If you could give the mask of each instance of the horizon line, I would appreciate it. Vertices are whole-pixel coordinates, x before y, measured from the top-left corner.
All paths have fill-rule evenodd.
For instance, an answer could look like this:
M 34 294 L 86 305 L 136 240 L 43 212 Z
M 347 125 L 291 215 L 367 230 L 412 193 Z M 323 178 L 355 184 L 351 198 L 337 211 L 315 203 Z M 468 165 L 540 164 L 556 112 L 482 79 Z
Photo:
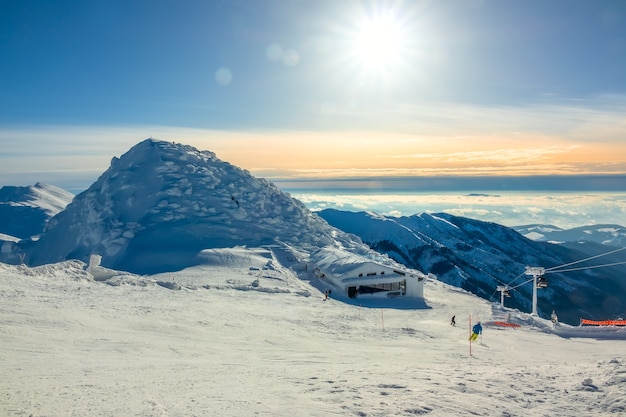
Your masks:
M 435 191 L 463 191 L 467 192 L 475 190 L 484 191 L 569 191 L 626 192 L 626 174 L 565 174 L 561 175 L 489 176 L 421 176 L 386 177 L 355 177 L 333 178 L 276 178 L 269 180 L 280 188 L 289 191 L 309 192 L 316 190 L 331 192 L 341 191 L 348 192 L 412 192 Z

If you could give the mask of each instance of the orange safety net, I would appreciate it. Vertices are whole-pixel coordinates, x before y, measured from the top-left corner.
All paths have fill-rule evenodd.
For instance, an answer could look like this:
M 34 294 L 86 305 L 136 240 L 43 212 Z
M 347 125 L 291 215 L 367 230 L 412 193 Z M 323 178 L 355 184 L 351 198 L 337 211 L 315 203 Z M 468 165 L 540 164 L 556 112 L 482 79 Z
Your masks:
M 626 326 L 626 320 L 614 320 L 596 321 L 584 319 L 581 319 L 581 325 L 585 325 L 606 326 Z
M 500 326 L 509 327 L 518 328 L 521 326 L 518 324 L 516 324 L 499 321 L 495 321 L 494 324 Z

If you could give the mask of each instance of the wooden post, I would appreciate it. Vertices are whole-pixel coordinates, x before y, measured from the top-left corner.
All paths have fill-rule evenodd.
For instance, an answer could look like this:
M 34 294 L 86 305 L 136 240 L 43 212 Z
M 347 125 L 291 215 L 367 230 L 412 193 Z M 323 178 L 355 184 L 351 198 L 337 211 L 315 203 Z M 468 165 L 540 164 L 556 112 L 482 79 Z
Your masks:
M 469 352 L 470 358 L 472 355 L 472 342 L 471 338 L 472 334 L 471 314 L 468 316 L 469 320 Z

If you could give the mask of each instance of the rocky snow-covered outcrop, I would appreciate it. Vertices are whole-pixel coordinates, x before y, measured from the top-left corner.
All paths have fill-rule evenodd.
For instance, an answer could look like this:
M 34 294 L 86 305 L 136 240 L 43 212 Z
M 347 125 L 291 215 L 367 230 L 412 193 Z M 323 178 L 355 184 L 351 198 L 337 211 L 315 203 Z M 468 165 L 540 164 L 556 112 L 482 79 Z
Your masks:
M 204 249 L 238 246 L 291 245 L 304 249 L 335 245 L 341 240 L 364 251 L 366 247 L 356 238 L 351 238 L 328 225 L 325 221 L 309 211 L 301 202 L 280 191 L 276 186 L 264 179 L 254 177 L 248 172 L 219 159 L 210 151 L 201 151 L 191 146 L 149 139 L 136 145 L 119 158 L 113 158 L 111 165 L 90 188 L 78 195 L 66 209 L 51 220 L 40 240 L 28 253 L 27 262 L 33 266 L 69 259 L 77 259 L 87 262 L 91 254 L 102 255 L 102 266 L 138 273 L 148 273 L 179 269 L 201 262 L 197 254 Z

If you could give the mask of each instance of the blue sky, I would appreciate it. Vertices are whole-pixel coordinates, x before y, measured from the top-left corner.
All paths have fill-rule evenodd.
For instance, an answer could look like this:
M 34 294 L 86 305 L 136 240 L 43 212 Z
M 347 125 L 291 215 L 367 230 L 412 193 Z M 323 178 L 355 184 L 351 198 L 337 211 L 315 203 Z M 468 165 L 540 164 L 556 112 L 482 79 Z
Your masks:
M 147 137 L 181 141 L 216 153 L 219 157 L 269 179 L 319 179 L 377 177 L 602 175 L 622 178 L 626 173 L 626 4 L 623 0 L 478 0 L 436 1 L 232 0 L 228 1 L 98 0 L 1 0 L 0 9 L 0 185 L 25 185 L 40 181 L 75 189 L 87 187 L 108 165 L 111 159 Z

